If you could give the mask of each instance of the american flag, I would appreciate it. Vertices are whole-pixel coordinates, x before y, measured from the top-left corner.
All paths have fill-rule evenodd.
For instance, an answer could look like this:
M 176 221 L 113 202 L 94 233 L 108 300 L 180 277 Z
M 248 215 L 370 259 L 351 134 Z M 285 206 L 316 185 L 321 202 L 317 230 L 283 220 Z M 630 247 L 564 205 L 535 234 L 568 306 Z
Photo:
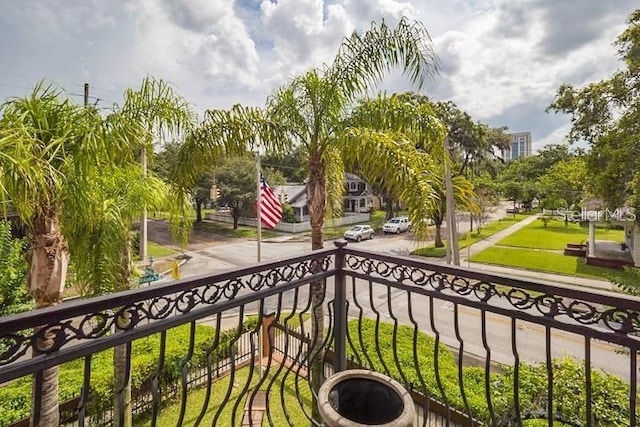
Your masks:
M 267 227 L 274 228 L 282 218 L 282 207 L 278 197 L 265 181 L 263 177 L 261 177 L 261 185 L 260 189 L 261 197 L 261 206 L 259 206 L 260 216 L 261 222 Z

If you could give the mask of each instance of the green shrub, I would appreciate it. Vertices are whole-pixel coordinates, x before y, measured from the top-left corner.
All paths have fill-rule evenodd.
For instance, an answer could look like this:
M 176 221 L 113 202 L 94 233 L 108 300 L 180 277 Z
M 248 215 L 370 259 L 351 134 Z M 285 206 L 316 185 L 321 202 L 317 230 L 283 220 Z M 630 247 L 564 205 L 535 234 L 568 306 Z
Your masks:
M 28 310 L 33 306 L 32 300 L 27 291 L 27 285 L 26 280 L 28 269 L 28 264 L 24 254 L 27 244 L 27 239 L 13 239 L 11 232 L 11 223 L 2 219 L 0 222 L 0 316 L 4 316 Z M 0 352 L 3 350 L 0 345 Z
M 131 373 L 132 395 L 137 396 L 150 390 L 151 378 L 156 372 L 159 362 L 160 335 L 156 334 L 132 342 Z M 93 355 L 91 362 L 91 387 L 90 412 L 94 415 L 98 415 L 113 405 L 113 348 Z M 168 390 L 177 387 L 182 375 L 181 363 L 188 351 L 190 335 L 190 325 L 182 325 L 167 332 L 164 367 L 159 379 L 160 386 Z M 31 401 L 31 377 L 27 376 L 0 387 L 0 425 L 6 425 L 29 416 Z M 59 370 L 59 391 L 60 403 L 72 399 L 80 395 L 84 374 L 84 359 L 77 359 L 61 366 Z M 196 325 L 193 356 L 188 363 L 188 369 L 195 369 L 206 365 L 206 352 L 213 343 L 215 336 L 215 328 L 203 325 Z M 235 345 L 236 329 L 220 332 L 219 344 L 212 354 L 212 362 L 228 357 L 231 346 Z M 248 320 L 243 325 L 243 332 L 253 329 L 257 325 L 257 320 Z
M 407 383 L 416 389 L 461 411 L 466 412 L 460 389 L 457 361 L 451 351 L 442 344 L 437 351 L 438 369 L 442 390 L 437 386 L 435 367 L 435 340 L 419 331 L 415 336 L 418 374 L 414 360 L 414 327 L 398 326 L 395 336 L 392 324 L 380 323 L 376 334 L 374 319 L 350 320 L 348 327 L 348 335 L 355 348 L 349 350 L 348 356 L 368 368 L 382 372 L 403 383 Z M 567 357 L 552 360 L 554 403 L 554 412 L 567 424 L 557 421 L 553 425 L 585 425 L 586 415 L 586 392 L 584 362 Z M 629 385 L 614 376 L 595 370 L 591 372 L 593 424 L 597 426 L 628 426 L 629 408 Z M 521 413 L 539 411 L 547 407 L 547 368 L 545 363 L 531 364 L 521 363 L 519 367 L 519 378 L 518 389 Z M 504 373 L 492 372 L 489 380 L 491 402 L 496 420 L 500 424 L 512 419 L 515 414 L 513 388 L 515 371 L 513 367 L 503 366 Z M 490 424 L 491 420 L 486 394 L 485 369 L 476 367 L 462 367 L 462 379 L 465 396 L 473 417 Z M 543 425 L 534 419 L 522 424 L 528 426 Z

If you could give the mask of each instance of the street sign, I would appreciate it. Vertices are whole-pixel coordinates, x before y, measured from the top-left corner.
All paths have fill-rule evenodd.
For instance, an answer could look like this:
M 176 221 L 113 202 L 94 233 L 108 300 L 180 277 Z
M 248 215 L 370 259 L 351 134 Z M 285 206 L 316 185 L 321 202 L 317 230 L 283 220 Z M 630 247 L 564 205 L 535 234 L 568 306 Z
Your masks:
M 145 270 L 144 275 L 139 278 L 139 284 L 150 283 L 154 281 L 160 280 L 163 277 L 162 274 L 156 272 L 153 268 L 149 267 L 145 267 Z

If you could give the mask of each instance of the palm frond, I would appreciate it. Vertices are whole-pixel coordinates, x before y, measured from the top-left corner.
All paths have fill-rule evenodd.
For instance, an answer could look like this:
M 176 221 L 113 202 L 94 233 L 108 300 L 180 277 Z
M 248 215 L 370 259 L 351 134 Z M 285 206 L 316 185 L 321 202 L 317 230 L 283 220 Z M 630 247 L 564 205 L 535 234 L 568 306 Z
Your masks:
M 380 24 L 373 22 L 368 31 L 362 35 L 355 32 L 349 37 L 344 39 L 340 49 L 333 63 L 327 70 L 330 80 L 334 82 L 349 99 L 353 99 L 357 95 L 363 93 L 381 81 L 384 76 L 392 69 L 398 67 L 402 69 L 402 73 L 419 89 L 426 83 L 435 79 L 438 74 L 439 61 L 435 52 L 428 32 L 422 23 L 403 17 L 395 28 L 389 28 L 383 20 Z
M 415 149 L 413 141 L 407 139 L 403 134 L 376 131 L 365 128 L 352 128 L 346 129 L 341 140 L 342 153 L 346 162 L 357 166 L 358 173 L 366 182 L 378 184 L 389 193 L 395 196 L 408 207 L 410 219 L 415 226 L 416 235 L 425 236 L 427 232 L 427 225 L 421 219 L 428 218 L 438 200 L 438 195 L 435 189 L 440 183 L 440 175 L 435 173 L 437 160 L 425 153 Z

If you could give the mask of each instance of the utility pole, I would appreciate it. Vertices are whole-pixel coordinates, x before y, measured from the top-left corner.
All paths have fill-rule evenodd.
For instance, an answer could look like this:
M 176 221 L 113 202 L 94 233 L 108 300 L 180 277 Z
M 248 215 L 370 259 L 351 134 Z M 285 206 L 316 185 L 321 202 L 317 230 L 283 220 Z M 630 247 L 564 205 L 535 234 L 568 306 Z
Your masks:
M 147 260 L 147 239 L 148 235 L 147 222 L 147 211 L 146 204 L 143 208 L 142 216 L 140 222 L 139 249 L 139 255 L 141 260 Z M 143 170 L 143 176 L 146 181 L 147 174 L 147 156 L 146 147 L 143 146 L 141 150 L 141 162 Z
M 261 173 L 260 158 L 260 154 L 257 148 L 255 152 L 256 172 L 256 178 L 257 186 L 256 190 L 257 194 L 257 199 L 256 206 L 257 220 L 256 224 L 257 228 L 257 262 L 261 262 L 261 241 L 262 237 L 261 216 L 262 203 L 261 198 Z
M 445 179 L 446 201 L 446 215 L 448 235 L 446 258 L 447 263 L 450 264 L 452 260 L 454 265 L 460 265 L 457 230 L 454 199 L 450 165 L 449 139 L 447 135 L 444 141 L 444 151 L 445 157 L 444 161 L 445 167 Z
M 84 106 L 85 108 L 88 106 L 89 96 L 89 83 L 84 83 Z

